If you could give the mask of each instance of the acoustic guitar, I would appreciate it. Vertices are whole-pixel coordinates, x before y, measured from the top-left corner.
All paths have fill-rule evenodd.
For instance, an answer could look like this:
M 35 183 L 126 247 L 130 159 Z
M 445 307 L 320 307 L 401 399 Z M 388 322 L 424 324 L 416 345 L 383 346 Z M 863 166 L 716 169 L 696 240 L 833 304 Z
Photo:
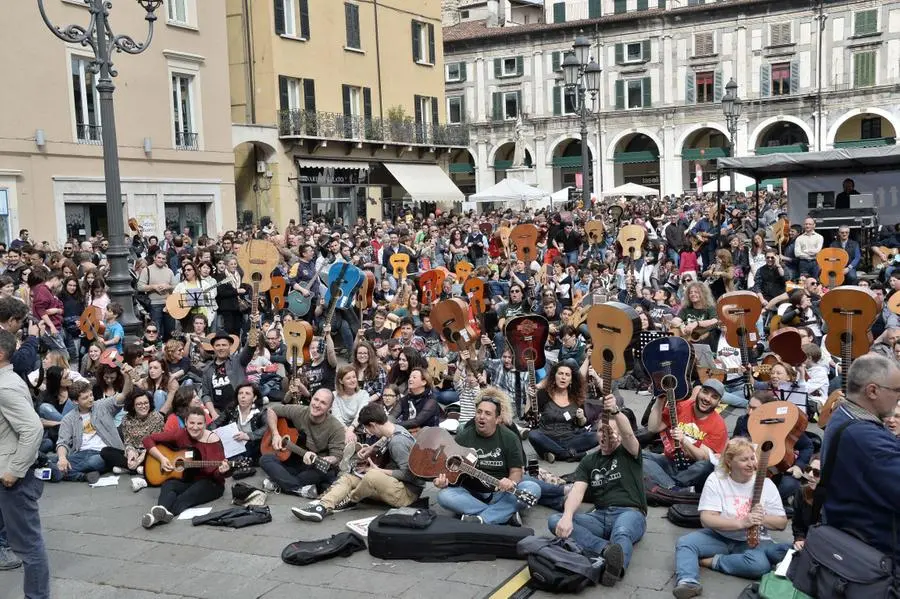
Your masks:
M 260 443 L 260 450 L 263 455 L 273 454 L 282 462 L 287 461 L 293 454 L 302 457 L 310 451 L 302 445 L 305 444 L 305 434 L 301 434 L 297 429 L 291 427 L 287 419 L 279 418 L 277 422 L 277 431 L 282 440 L 282 450 L 276 451 L 272 444 L 272 434 L 268 426 Z M 317 456 L 313 464 L 314 469 L 326 474 L 334 467 L 331 463 L 321 457 Z
M 100 308 L 89 304 L 85 309 L 79 318 L 79 329 L 88 341 L 92 341 L 104 338 L 106 327 L 102 318 Z
M 334 304 L 335 308 L 346 309 L 352 307 L 355 294 L 361 285 L 364 277 L 363 272 L 355 266 L 345 262 L 336 262 L 329 267 L 327 278 L 328 282 L 324 300 L 327 306 Z
M 443 284 L 449 271 L 442 267 L 426 271 L 419 276 L 418 284 L 421 290 L 421 296 L 420 300 L 423 305 L 429 306 L 440 297 L 443 289 Z
M 880 268 L 891 263 L 896 255 L 900 254 L 900 248 L 891 248 L 884 246 L 876 246 L 870 248 L 872 254 L 871 259 L 873 268 Z M 878 250 L 887 257 L 883 260 L 874 250 Z
M 524 398 L 521 404 L 521 416 L 527 426 L 534 428 L 539 424 L 540 416 L 538 409 L 536 395 L 536 370 L 542 368 L 546 365 L 546 359 L 545 348 L 549 334 L 549 323 L 545 317 L 532 314 L 514 317 L 508 320 L 504 328 L 504 334 L 512 350 L 515 369 L 519 371 L 526 371 L 529 376 Z M 517 392 L 521 398 L 520 384 L 517 378 Z
M 410 256 L 401 252 L 392 254 L 389 258 L 389 262 L 392 268 L 392 272 L 394 279 L 398 281 L 405 280 L 408 275 L 408 269 L 410 262 Z
M 460 352 L 467 349 L 473 356 L 475 350 L 476 332 L 468 325 L 468 306 L 463 300 L 456 298 L 441 301 L 434 305 L 431 314 L 431 320 L 435 329 L 437 329 L 451 351 Z
M 181 320 L 187 317 L 193 308 L 207 308 L 216 307 L 216 302 L 208 295 L 216 286 L 215 284 L 208 288 L 201 287 L 197 289 L 187 289 L 182 293 L 172 293 L 167 296 L 165 304 L 165 310 L 174 320 Z
M 159 486 L 169 480 L 175 479 L 179 480 L 183 479 L 187 470 L 194 469 L 205 469 L 218 468 L 222 461 L 208 461 L 192 459 L 193 450 L 175 450 L 162 445 L 156 445 L 158 451 L 171 462 L 175 468 L 171 471 L 164 471 L 160 461 L 147 451 L 144 463 L 144 474 L 147 484 L 154 487 Z M 236 470 L 244 470 L 252 467 L 252 460 L 248 456 L 232 460 L 227 460 L 229 467 Z
M 377 283 L 375 275 L 370 271 L 366 270 L 362 272 L 363 276 L 358 294 L 356 299 L 355 306 L 361 312 L 372 307 L 374 300 L 374 294 Z
M 243 271 L 243 283 L 251 287 L 251 326 L 248 332 L 248 345 L 253 346 L 258 345 L 259 327 L 254 322 L 258 323 L 259 307 L 259 295 L 261 291 L 267 291 L 272 287 L 271 274 L 281 261 L 281 256 L 276 246 L 269 241 L 252 239 L 238 249 L 237 256 L 238 261 Z
M 805 353 L 802 348 L 802 339 L 798 329 L 791 327 L 781 327 L 769 337 L 769 346 L 772 351 L 780 357 L 782 361 L 795 367 L 799 366 L 805 362 L 807 358 Z
M 740 350 L 741 360 L 744 370 L 744 394 L 748 402 L 754 390 L 749 350 L 751 344 L 755 345 L 758 340 L 758 336 L 756 332 L 756 324 L 762 312 L 763 306 L 757 294 L 749 291 L 734 291 L 722 295 L 717 302 L 716 310 L 719 321 L 725 326 L 725 333 L 728 344 Z
M 820 303 L 820 311 L 828 332 L 825 338 L 826 349 L 833 355 L 841 355 L 841 392 L 835 391 L 828 398 L 819 415 L 818 423 L 820 427 L 825 428 L 833 412 L 838 406 L 842 397 L 846 397 L 850 366 L 853 360 L 868 352 L 870 344 L 870 330 L 879 313 L 876 300 L 863 288 L 856 286 L 842 286 L 830 290 L 822 296 Z
M 675 377 L 676 385 L 674 391 L 675 399 L 680 400 L 685 398 L 691 393 L 690 374 L 693 361 L 692 345 L 683 338 L 673 336 L 653 340 L 646 344 L 641 353 L 641 359 L 645 369 L 649 374 L 654 387 L 654 397 L 661 395 L 665 392 L 661 382 L 664 376 L 669 375 Z
M 458 262 L 454 268 L 454 274 L 455 274 L 457 283 L 462 284 L 469 278 L 474 270 L 474 266 L 465 260 Z
M 823 248 L 816 256 L 817 263 L 820 269 L 819 280 L 821 284 L 829 288 L 833 288 L 844 284 L 845 276 L 844 269 L 848 266 L 850 259 L 848 253 L 842 248 L 830 248 Z
M 764 440 L 760 446 L 760 454 L 758 458 L 757 472 L 755 478 L 753 494 L 751 502 L 751 510 L 760 503 L 764 485 L 767 475 L 770 454 L 773 448 L 774 444 L 771 440 Z M 761 526 L 758 525 L 750 527 L 747 531 L 747 545 L 751 548 L 755 548 L 759 545 L 761 533 Z
M 286 300 L 285 295 L 287 287 L 287 283 L 285 277 L 280 275 L 273 275 L 271 278 L 271 285 L 269 291 L 270 302 L 273 311 L 277 313 L 281 311 L 285 306 Z
M 510 252 L 510 244 L 511 228 L 507 225 L 503 225 L 498 228 L 497 233 L 500 239 L 504 252 L 504 254 L 508 256 Z
M 533 224 L 527 223 L 517 224 L 511 231 L 509 238 L 517 258 L 523 261 L 527 265 L 536 260 L 538 255 L 537 244 L 540 233 L 539 229 Z
M 597 245 L 603 242 L 605 231 L 605 227 L 601 219 L 588 221 L 585 225 L 585 233 L 591 245 Z
M 419 478 L 432 479 L 444 474 L 451 485 L 457 483 L 461 475 L 465 474 L 479 481 L 487 487 L 499 491 L 499 480 L 477 468 L 478 462 L 477 451 L 458 445 L 448 431 L 437 427 L 425 427 L 418 432 L 415 443 L 410 451 L 408 464 L 410 472 Z M 526 490 L 516 488 L 513 493 L 519 501 L 530 507 L 536 505 L 538 498 Z
M 591 357 L 591 365 L 597 373 L 603 373 L 608 367 L 610 380 L 615 380 L 624 376 L 626 369 L 625 355 L 632 342 L 635 333 L 640 330 L 640 320 L 636 311 L 628 305 L 618 302 L 605 302 L 607 303 L 592 306 L 588 312 L 586 321 L 592 342 L 593 350 Z
M 618 232 L 617 241 L 620 245 L 623 257 L 627 257 L 632 262 L 638 259 L 642 256 L 642 248 L 646 234 L 646 229 L 640 225 L 631 224 L 621 227 Z
M 292 366 L 293 371 L 296 375 L 298 367 L 310 359 L 309 349 L 313 338 L 313 330 L 312 326 L 309 322 L 301 320 L 294 320 L 284 323 L 282 328 L 282 332 L 286 346 L 286 354 Z
M 484 333 L 485 329 L 484 320 L 484 316 L 487 309 L 486 296 L 486 287 L 484 281 L 478 277 L 470 277 L 463 285 L 463 292 L 469 297 L 469 304 L 475 317 L 478 322 L 478 330 L 476 334 Z
M 773 446 L 770 451 L 769 464 L 774 472 L 784 472 L 794 464 L 796 459 L 794 451 L 797 440 L 804 434 L 808 424 L 807 416 L 796 405 L 789 401 L 774 401 L 762 405 L 750 414 L 748 420 L 748 428 L 752 442 L 760 445 L 767 441 L 773 442 Z

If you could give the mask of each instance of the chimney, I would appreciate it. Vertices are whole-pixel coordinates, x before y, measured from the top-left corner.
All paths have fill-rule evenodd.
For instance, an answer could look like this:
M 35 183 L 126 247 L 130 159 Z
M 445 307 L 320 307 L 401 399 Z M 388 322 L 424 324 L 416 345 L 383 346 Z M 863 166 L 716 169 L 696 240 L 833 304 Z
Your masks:
M 505 25 L 512 22 L 512 8 L 510 0 L 500 0 L 500 11 L 499 20 L 501 25 Z
M 460 15 L 459 8 L 460 0 L 441 0 L 442 12 L 442 25 L 448 27 L 456 25 L 460 23 Z
M 499 24 L 499 4 L 498 0 L 487 0 L 487 7 L 488 15 L 486 21 L 487 27 L 497 27 Z

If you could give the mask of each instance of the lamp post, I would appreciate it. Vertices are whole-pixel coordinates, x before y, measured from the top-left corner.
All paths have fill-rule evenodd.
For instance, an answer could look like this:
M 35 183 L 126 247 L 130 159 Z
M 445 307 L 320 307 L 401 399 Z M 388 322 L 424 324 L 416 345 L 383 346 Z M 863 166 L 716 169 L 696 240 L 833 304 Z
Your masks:
M 722 100 L 722 109 L 726 120 L 726 124 L 729 134 L 729 143 L 730 155 L 734 158 L 736 150 L 737 123 L 742 111 L 742 101 L 737 95 L 737 84 L 732 77 L 725 87 L 725 94 Z M 733 169 L 730 174 L 731 192 L 735 194 L 735 174 Z
M 593 115 L 592 107 L 600 88 L 602 69 L 590 54 L 590 41 L 580 34 L 575 40 L 572 51 L 567 53 L 562 64 L 564 76 L 566 94 L 573 96 L 576 110 L 580 119 L 580 129 L 582 161 L 582 192 L 584 207 L 591 207 L 591 187 L 590 162 L 588 150 L 588 134 L 587 125 L 588 117 Z M 591 97 L 591 105 L 589 108 L 587 97 L 588 92 Z
M 121 187 L 113 97 L 115 86 L 112 79 L 118 75 L 112 59 L 112 52 L 123 52 L 134 55 L 142 53 L 149 47 L 153 34 L 154 22 L 158 19 L 155 13 L 164 0 L 135 0 L 146 12 L 145 19 L 149 25 L 146 40 L 142 43 L 127 35 L 114 33 L 109 23 L 109 14 L 112 8 L 112 2 L 108 0 L 82 0 L 89 10 L 90 20 L 88 26 L 70 25 L 63 28 L 53 24 L 46 13 L 43 0 L 37 0 L 42 19 L 53 34 L 64 42 L 88 46 L 93 50 L 94 58 L 90 64 L 90 71 L 97 76 L 96 88 L 99 96 L 108 229 L 110 274 L 108 278 L 108 293 L 112 301 L 118 302 L 123 308 L 121 323 L 128 335 L 138 335 L 140 327 L 133 310 L 133 294 L 130 271 L 127 261 L 129 250 L 124 243 L 124 228 Z

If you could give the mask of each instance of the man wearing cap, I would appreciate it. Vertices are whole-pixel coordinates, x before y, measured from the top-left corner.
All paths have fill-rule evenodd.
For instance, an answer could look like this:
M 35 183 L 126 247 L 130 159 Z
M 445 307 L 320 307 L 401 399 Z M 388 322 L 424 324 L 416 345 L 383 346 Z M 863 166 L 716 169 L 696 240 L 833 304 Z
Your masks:
M 245 370 L 256 347 L 248 345 L 238 354 L 239 342 L 223 331 L 217 331 L 211 342 L 213 349 L 214 359 L 205 369 L 202 377 L 201 400 L 213 419 L 217 418 L 219 413 L 230 408 L 236 401 L 235 388 L 246 380 Z
M 710 377 L 700 386 L 695 386 L 690 398 L 676 403 L 677 428 L 672 428 L 672 421 L 665 395 L 660 395 L 652 406 L 647 427 L 650 432 L 659 433 L 664 447 L 664 455 L 644 451 L 644 470 L 651 483 L 668 489 L 700 491 L 706 478 L 715 469 L 711 461 L 712 454 L 721 454 L 729 437 L 723 418 L 715 411 L 725 392 L 724 384 Z M 680 445 L 681 451 L 689 465 L 680 471 L 677 466 L 676 453 L 676 442 Z

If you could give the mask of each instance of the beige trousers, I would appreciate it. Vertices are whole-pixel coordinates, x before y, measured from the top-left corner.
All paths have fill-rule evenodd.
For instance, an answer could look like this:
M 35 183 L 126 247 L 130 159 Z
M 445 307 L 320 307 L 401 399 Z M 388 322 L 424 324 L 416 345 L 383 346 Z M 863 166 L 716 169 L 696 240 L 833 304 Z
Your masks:
M 332 485 L 320 499 L 321 504 L 332 510 L 342 499 L 347 498 L 354 502 L 359 502 L 367 498 L 373 498 L 394 507 L 404 507 L 409 505 L 417 499 L 418 495 L 410 492 L 404 484 L 385 471 L 368 471 L 362 478 L 353 474 L 344 474 Z

